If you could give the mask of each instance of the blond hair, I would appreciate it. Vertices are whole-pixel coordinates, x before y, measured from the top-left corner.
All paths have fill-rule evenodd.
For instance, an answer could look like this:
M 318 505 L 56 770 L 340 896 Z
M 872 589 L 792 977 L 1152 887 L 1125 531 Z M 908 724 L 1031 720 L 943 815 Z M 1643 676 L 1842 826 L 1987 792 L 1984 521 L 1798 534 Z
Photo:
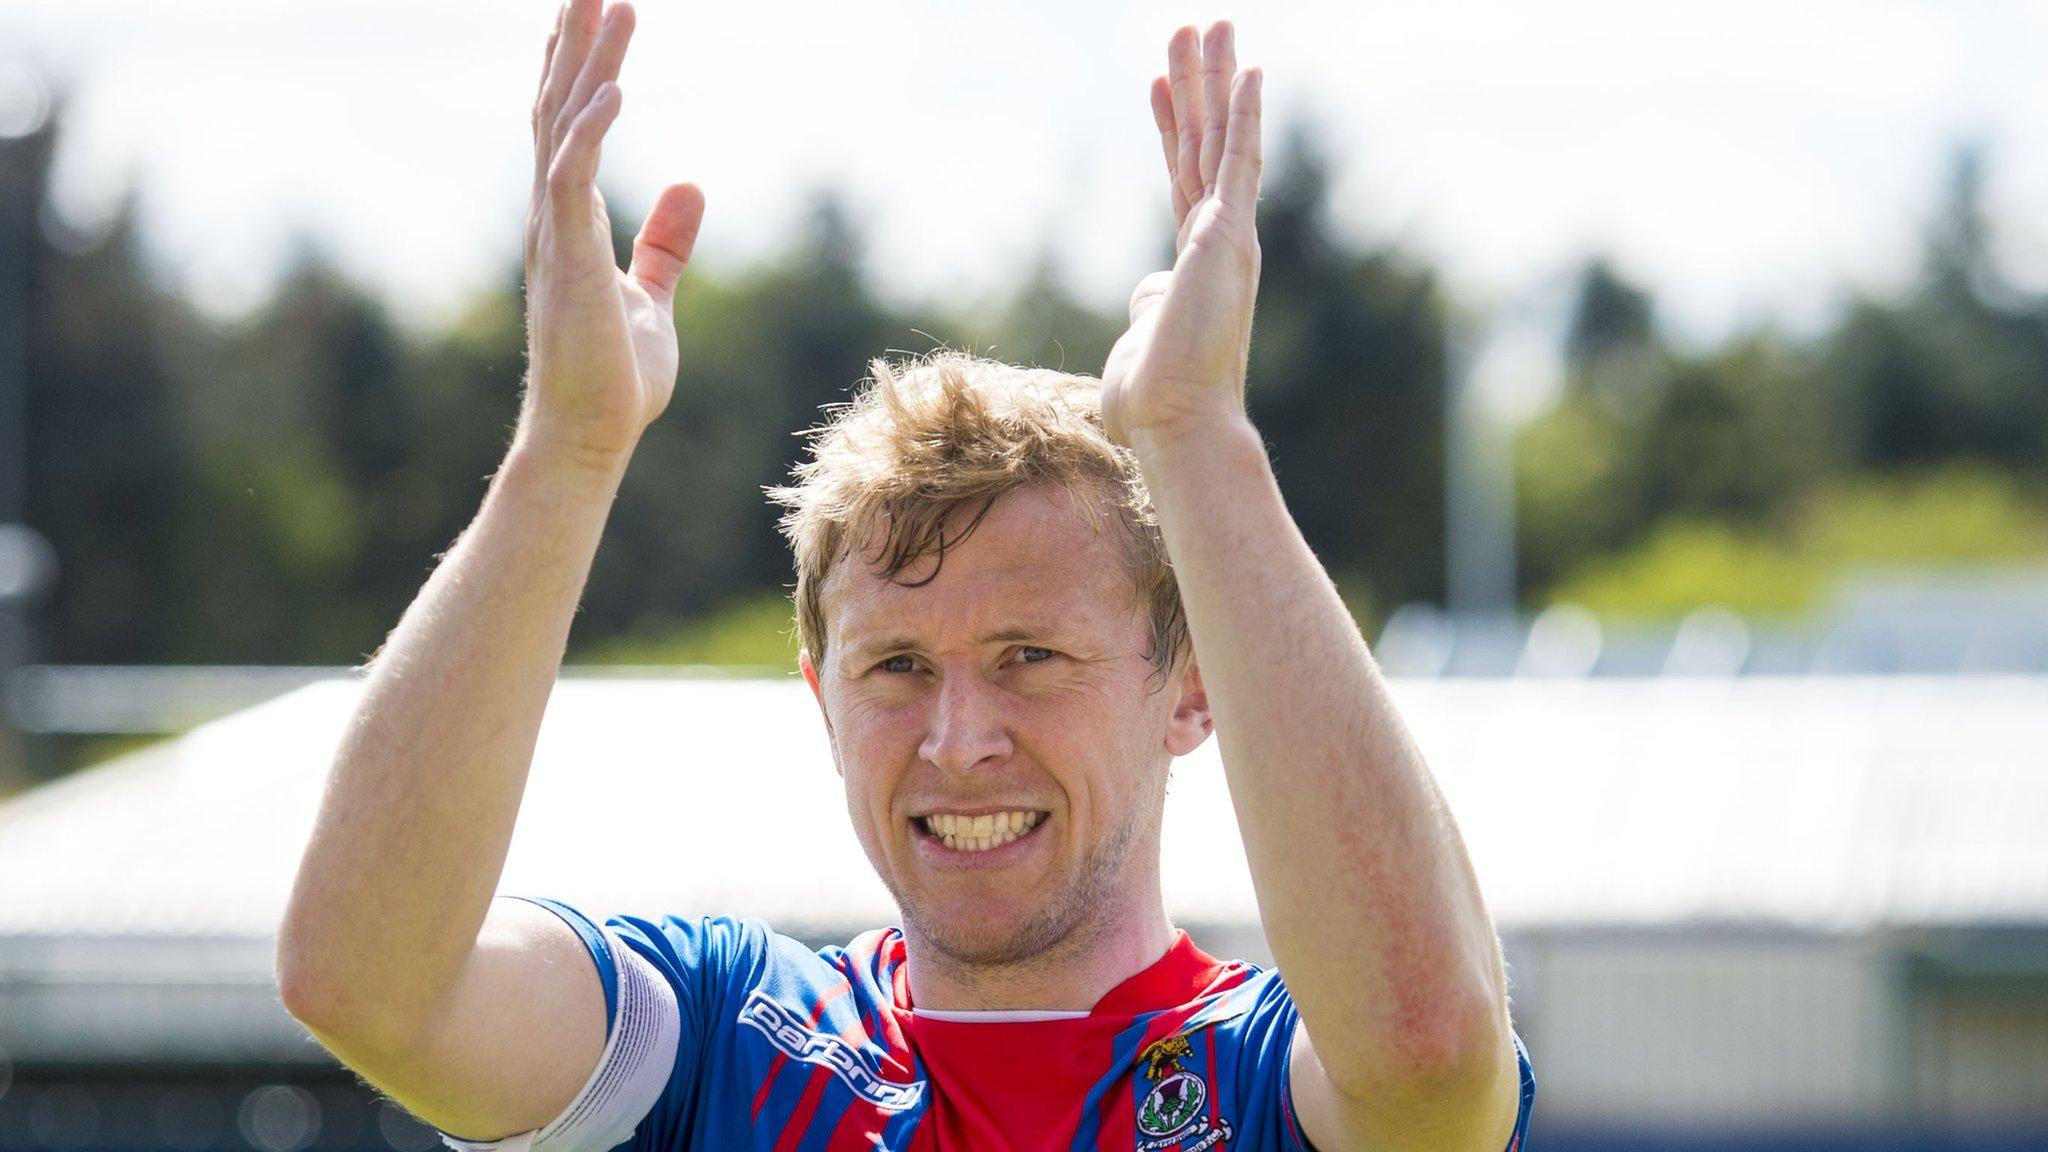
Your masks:
M 826 423 L 809 431 L 808 459 L 795 466 L 792 485 L 767 489 L 769 498 L 786 509 L 779 523 L 793 550 L 796 573 L 795 614 L 799 641 L 815 665 L 823 667 L 827 639 L 822 602 L 824 585 L 835 564 L 880 532 L 879 543 L 865 561 L 891 580 L 926 556 L 933 568 L 912 586 L 935 579 L 946 552 L 974 530 L 998 497 L 1023 487 L 1045 485 L 1068 491 L 1098 530 L 1112 521 L 1138 602 L 1149 615 L 1150 659 L 1159 673 L 1169 671 L 1190 648 L 1184 612 L 1152 504 L 1133 454 L 1110 440 L 1102 424 L 1099 379 L 1049 370 L 1022 368 L 947 348 L 923 356 L 871 361 L 869 378 L 850 403 L 830 406 Z M 948 534 L 958 512 L 967 518 Z

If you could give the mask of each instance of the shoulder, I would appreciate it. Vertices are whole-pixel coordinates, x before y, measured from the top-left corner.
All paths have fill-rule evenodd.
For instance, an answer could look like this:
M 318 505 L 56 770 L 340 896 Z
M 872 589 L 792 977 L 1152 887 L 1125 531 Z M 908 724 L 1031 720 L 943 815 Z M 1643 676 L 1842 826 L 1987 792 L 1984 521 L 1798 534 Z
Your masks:
M 773 929 L 767 922 L 753 917 L 613 914 L 601 920 L 572 905 L 541 898 L 525 897 L 557 914 L 578 933 L 606 985 L 608 1018 L 614 1009 L 612 991 L 623 972 L 642 970 L 672 988 L 686 1011 L 694 1005 L 710 1007 L 722 996 L 770 985 L 789 992 L 807 985 L 828 985 L 846 964 L 837 956 L 858 949 L 816 948 Z M 861 937 L 884 946 L 883 932 Z M 872 950 L 887 954 L 886 946 Z
M 1243 1041 L 1263 1040 L 1269 1032 L 1279 1030 L 1290 1031 L 1295 1017 L 1294 1005 L 1285 983 L 1277 969 L 1267 969 L 1239 960 L 1227 966 L 1202 999 L 1196 1022 L 1214 1022 L 1221 1032 Z
M 683 917 L 674 915 L 646 916 L 621 914 L 608 917 L 603 926 L 656 966 L 679 973 L 708 969 L 721 971 L 754 966 L 773 955 L 802 945 L 776 932 L 761 919 L 724 916 Z
M 861 1003 L 890 1002 L 893 983 L 902 976 L 902 937 L 891 928 L 864 934 L 846 946 L 817 947 L 776 930 L 760 918 L 613 915 L 605 921 L 604 928 L 647 961 L 669 981 L 687 993 L 707 1001 L 722 997 L 744 999 L 757 992 L 794 1004 L 814 1005 L 847 996 Z

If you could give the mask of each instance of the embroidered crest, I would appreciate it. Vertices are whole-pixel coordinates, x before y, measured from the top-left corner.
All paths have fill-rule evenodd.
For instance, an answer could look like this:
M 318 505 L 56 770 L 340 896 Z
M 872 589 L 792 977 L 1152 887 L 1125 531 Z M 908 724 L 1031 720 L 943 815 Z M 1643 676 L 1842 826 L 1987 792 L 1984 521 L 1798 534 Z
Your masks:
M 1209 1087 L 1199 1074 L 1181 1067 L 1183 1061 L 1192 1061 L 1194 1053 L 1188 1036 L 1178 1033 L 1151 1044 L 1139 1054 L 1151 1087 L 1137 1106 L 1136 1118 L 1141 1140 L 1138 1146 L 1140 1152 L 1166 1152 L 1172 1148 L 1188 1152 L 1205 1152 L 1228 1141 L 1233 1134 L 1229 1121 L 1208 1115 Z
M 1141 1053 L 1141 1059 L 1147 1063 L 1149 1077 L 1159 1081 L 1166 1075 L 1179 1070 L 1180 1061 L 1193 1058 L 1192 1046 L 1185 1034 L 1176 1034 L 1154 1042 Z
M 1145 1098 L 1138 1111 L 1138 1124 L 1141 1131 L 1147 1136 L 1165 1137 L 1177 1135 L 1200 1114 L 1207 1097 L 1206 1084 L 1191 1072 L 1177 1071 L 1157 1082 Z

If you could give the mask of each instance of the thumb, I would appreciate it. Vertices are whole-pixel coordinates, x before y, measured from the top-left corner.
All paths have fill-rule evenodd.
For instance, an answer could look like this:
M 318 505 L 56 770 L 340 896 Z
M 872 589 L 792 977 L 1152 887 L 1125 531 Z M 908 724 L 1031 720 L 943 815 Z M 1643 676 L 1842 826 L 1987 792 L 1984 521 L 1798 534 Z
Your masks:
M 1162 302 L 1173 282 L 1173 274 L 1169 269 L 1151 273 L 1142 278 L 1133 293 L 1128 306 L 1128 319 L 1133 326 L 1146 314 Z
M 664 189 L 646 218 L 634 243 L 629 275 L 657 300 L 666 305 L 672 302 L 678 280 L 692 253 L 705 210 L 705 201 L 702 191 L 695 184 L 681 183 Z

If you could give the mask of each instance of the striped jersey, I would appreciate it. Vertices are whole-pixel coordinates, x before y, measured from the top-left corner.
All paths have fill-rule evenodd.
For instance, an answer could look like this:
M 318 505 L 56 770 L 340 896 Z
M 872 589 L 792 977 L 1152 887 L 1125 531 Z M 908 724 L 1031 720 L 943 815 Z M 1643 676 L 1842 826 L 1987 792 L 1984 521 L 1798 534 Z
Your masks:
M 1207 956 L 1181 931 L 1163 958 L 1106 993 L 1087 1013 L 940 1012 L 915 1008 L 909 992 L 903 936 L 894 927 L 867 932 L 844 947 L 811 948 L 752 919 L 614 916 L 600 925 L 569 905 L 536 899 L 570 924 L 587 945 L 604 984 L 609 1037 L 597 1070 L 563 1115 L 542 1129 L 487 1144 L 444 1137 L 459 1152 L 682 1152 L 688 1150 L 783 1152 L 990 1152 L 1277 1152 L 1309 1149 L 1294 1113 L 1287 1079 L 1297 1013 L 1277 971 Z M 1523 1144 L 1535 1087 L 1520 1038 L 1521 1108 L 1506 1152 Z

